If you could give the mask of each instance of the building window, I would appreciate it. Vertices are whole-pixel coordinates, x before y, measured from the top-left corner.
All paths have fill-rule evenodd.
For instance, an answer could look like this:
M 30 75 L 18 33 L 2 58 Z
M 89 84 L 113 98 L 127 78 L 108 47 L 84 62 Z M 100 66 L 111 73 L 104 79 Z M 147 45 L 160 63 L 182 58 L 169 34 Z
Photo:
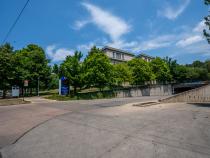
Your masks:
M 116 53 L 116 59 L 121 59 L 121 53 Z
M 113 58 L 117 57 L 116 56 L 115 54 L 117 53 L 113 52 Z
M 124 54 L 122 54 L 122 60 L 124 60 Z

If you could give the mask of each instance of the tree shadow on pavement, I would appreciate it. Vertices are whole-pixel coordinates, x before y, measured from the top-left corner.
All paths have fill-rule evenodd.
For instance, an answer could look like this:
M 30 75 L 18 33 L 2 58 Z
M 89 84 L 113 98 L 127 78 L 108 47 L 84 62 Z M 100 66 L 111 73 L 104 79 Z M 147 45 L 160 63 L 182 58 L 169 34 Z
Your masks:
M 210 108 L 210 103 L 188 103 L 188 104 L 197 106 L 198 107 L 203 107 Z

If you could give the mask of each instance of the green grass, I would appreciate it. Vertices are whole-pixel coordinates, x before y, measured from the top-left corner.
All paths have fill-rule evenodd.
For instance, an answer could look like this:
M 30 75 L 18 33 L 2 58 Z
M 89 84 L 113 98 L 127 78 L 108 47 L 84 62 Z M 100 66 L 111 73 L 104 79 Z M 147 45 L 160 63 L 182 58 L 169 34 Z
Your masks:
M 43 96 L 47 95 L 51 95 L 58 94 L 58 89 L 53 89 L 51 90 L 40 91 L 39 94 L 39 95 Z
M 61 96 L 57 94 L 55 94 L 48 96 L 44 97 L 47 99 L 50 99 L 60 101 L 75 100 L 85 100 L 100 99 L 104 99 L 113 98 L 115 97 L 115 93 L 113 92 L 108 92 L 104 91 L 102 92 L 94 92 L 80 93 L 76 94 L 78 95 L 72 96 Z
M 21 98 L 13 98 L 11 99 L 0 99 L 0 106 L 7 106 L 11 105 L 26 104 L 31 102 L 29 101 L 23 101 L 23 99 Z
M 72 100 L 76 100 L 77 98 L 69 96 L 61 96 L 57 94 L 55 94 L 48 96 L 44 97 L 44 98 L 53 100 L 62 101 Z
M 90 87 L 92 88 L 86 88 L 79 91 L 79 92 L 84 93 L 92 92 L 96 92 L 100 91 L 100 89 L 95 87 Z M 110 88 L 109 87 L 106 87 L 102 90 L 106 91 L 104 90 L 110 90 Z

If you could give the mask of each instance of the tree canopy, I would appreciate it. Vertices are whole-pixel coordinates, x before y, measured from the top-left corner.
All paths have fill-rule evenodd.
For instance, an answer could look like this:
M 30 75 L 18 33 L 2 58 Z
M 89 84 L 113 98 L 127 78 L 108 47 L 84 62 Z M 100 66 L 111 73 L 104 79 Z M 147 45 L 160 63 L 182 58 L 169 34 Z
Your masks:
M 158 57 L 154 59 L 150 62 L 150 64 L 152 71 L 155 75 L 156 80 L 160 82 L 172 81 L 171 80 L 172 78 L 169 67 L 166 62 L 162 59 Z
M 49 61 L 47 59 L 44 50 L 40 47 L 37 45 L 31 44 L 27 46 L 27 47 L 20 50 L 16 51 L 14 56 L 15 58 L 16 70 L 17 74 L 16 78 L 19 83 L 22 82 L 24 81 L 22 80 L 29 80 L 29 86 L 32 87 L 37 87 L 37 83 L 39 79 L 40 80 L 46 84 L 50 79 L 49 77 L 51 72 L 50 67 L 51 66 L 48 66 Z
M 82 73 L 82 66 L 81 62 L 82 54 L 81 52 L 76 51 L 73 56 L 67 56 L 65 60 L 61 65 L 60 67 L 61 71 L 61 76 L 64 76 L 68 78 L 69 82 L 69 84 L 73 86 L 74 88 L 74 93 L 76 93 L 77 87 L 82 87 L 83 82 Z
M 129 67 L 127 63 L 122 63 L 114 65 L 114 74 L 115 82 L 117 85 L 121 85 L 127 82 L 130 82 L 131 80 L 131 72 Z
M 143 84 L 147 81 L 150 81 L 154 79 L 154 75 L 151 68 L 150 69 L 149 63 L 142 59 L 135 58 L 128 62 L 128 64 L 131 70 L 132 74 L 132 84 L 138 85 Z
M 84 80 L 85 80 L 88 87 L 94 86 L 99 88 L 102 89 L 106 86 L 108 86 L 112 84 L 113 82 L 113 66 L 110 62 L 109 58 L 101 51 L 93 49 L 92 50 L 84 61 Z
M 46 88 L 50 80 L 50 66 L 48 66 L 49 61 L 47 59 L 45 55 L 45 53 L 43 49 L 37 45 L 31 44 L 29 45 L 25 48 L 15 51 L 13 51 L 13 47 L 8 44 L 7 44 L 0 46 L 0 73 L 1 87 L 0 87 L 4 92 L 4 97 L 6 93 L 6 90 L 11 89 L 11 85 L 16 85 L 22 87 L 23 87 L 23 81 L 25 80 L 29 80 L 29 87 L 32 88 L 36 88 L 37 90 L 37 83 L 39 79 L 41 81 L 41 85 Z
M 209 34 L 210 26 L 210 15 L 206 15 L 208 16 L 204 17 L 205 23 L 207 27 L 208 28 L 203 30 L 204 35 L 206 38 L 209 44 L 210 42 L 210 32 Z M 210 0 L 204 0 L 204 2 L 206 5 L 210 5 Z
M 3 97 L 7 96 L 6 95 L 6 92 L 9 87 L 11 82 L 14 78 L 14 67 L 13 60 L 14 62 L 13 55 L 13 48 L 10 44 L 6 43 L 5 45 L 0 46 L 0 82 L 1 80 L 0 85 L 0 89 L 4 90 L 3 91 Z
M 11 88 L 12 85 L 17 85 L 23 88 L 23 80 L 29 80 L 29 89 L 37 89 L 38 79 L 40 83 L 41 88 L 45 89 L 58 88 L 58 83 L 59 77 L 64 76 L 68 78 L 70 86 L 74 86 L 74 94 L 77 93 L 78 88 L 98 87 L 101 90 L 108 86 L 111 87 L 128 85 L 141 85 L 155 80 L 162 84 L 167 81 L 180 82 L 189 82 L 210 80 L 210 60 L 202 61 L 195 61 L 190 64 L 182 65 L 177 63 L 177 61 L 167 57 L 163 59 L 157 57 L 150 62 L 146 62 L 144 59 L 135 58 L 129 61 L 113 65 L 108 57 L 98 48 L 94 46 L 82 62 L 82 53 L 77 51 L 71 56 L 67 56 L 65 60 L 59 65 L 56 63 L 52 66 L 50 66 L 44 50 L 39 46 L 31 43 L 22 49 L 14 51 L 12 46 L 9 44 L 5 44 L 0 47 L 0 90 L 3 90 L 4 98 L 7 90 Z

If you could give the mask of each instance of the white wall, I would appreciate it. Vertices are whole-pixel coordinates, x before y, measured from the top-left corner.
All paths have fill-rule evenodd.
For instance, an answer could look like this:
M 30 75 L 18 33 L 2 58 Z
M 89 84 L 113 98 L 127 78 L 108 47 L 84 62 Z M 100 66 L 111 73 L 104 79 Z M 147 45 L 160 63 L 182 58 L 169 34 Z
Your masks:
M 109 58 L 114 59 L 116 58 L 113 58 L 113 52 L 114 52 L 116 51 L 106 50 L 104 52 Z M 124 61 L 129 61 L 133 59 L 134 57 L 134 56 L 123 53 L 124 55 Z M 121 60 L 123 60 L 122 58 Z M 122 54 L 122 53 L 121 52 L 121 54 Z

